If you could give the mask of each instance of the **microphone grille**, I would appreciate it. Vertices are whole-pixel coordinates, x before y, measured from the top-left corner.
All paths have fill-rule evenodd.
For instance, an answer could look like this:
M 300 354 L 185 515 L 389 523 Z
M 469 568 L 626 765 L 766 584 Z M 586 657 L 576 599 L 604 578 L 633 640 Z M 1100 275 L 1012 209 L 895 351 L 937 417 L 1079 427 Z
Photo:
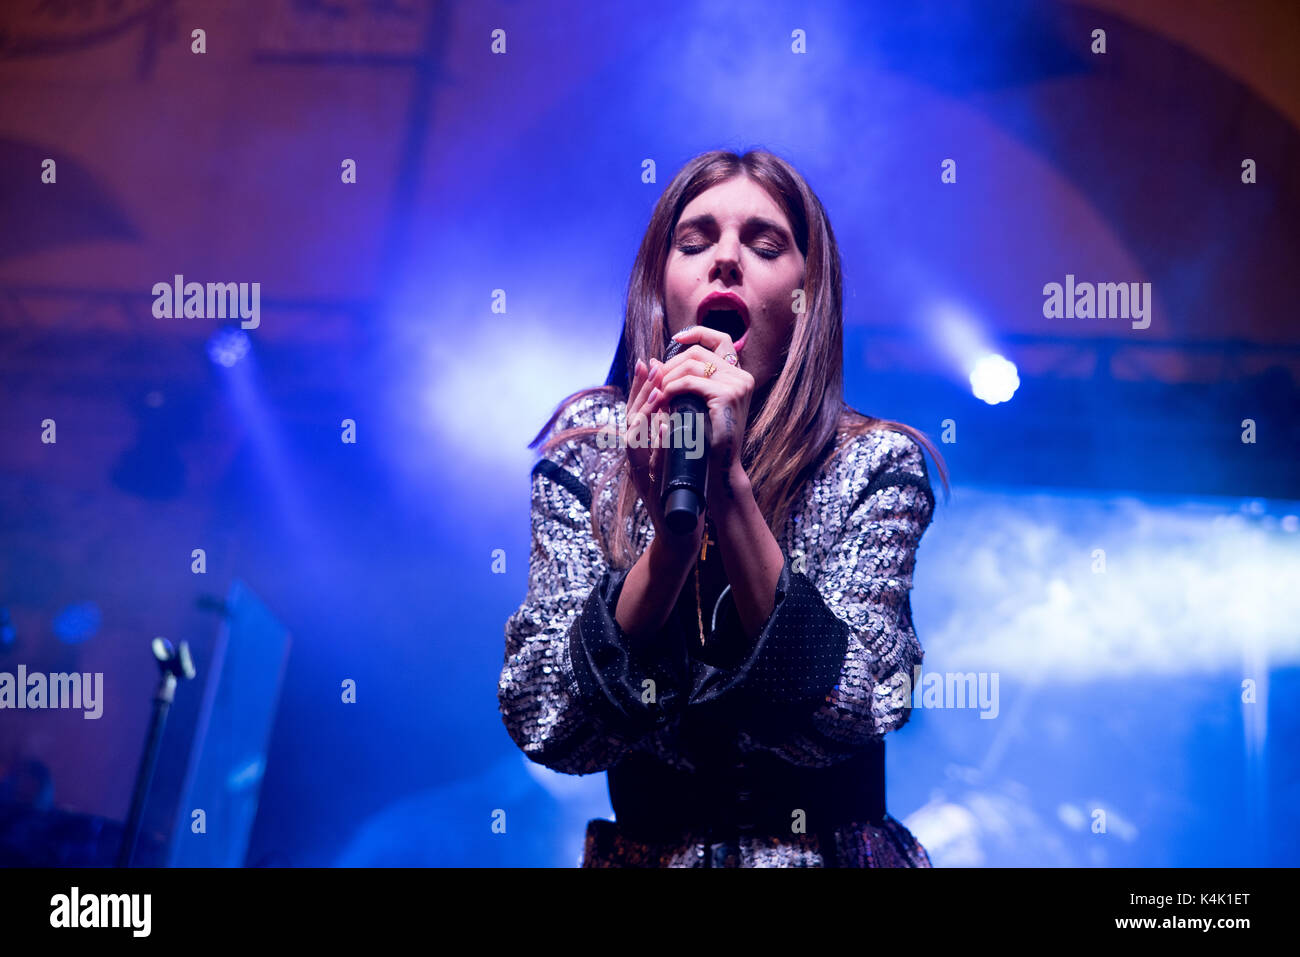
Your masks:
M 664 362 L 669 361 L 686 348 L 684 344 L 676 340 L 670 340 L 664 356 Z

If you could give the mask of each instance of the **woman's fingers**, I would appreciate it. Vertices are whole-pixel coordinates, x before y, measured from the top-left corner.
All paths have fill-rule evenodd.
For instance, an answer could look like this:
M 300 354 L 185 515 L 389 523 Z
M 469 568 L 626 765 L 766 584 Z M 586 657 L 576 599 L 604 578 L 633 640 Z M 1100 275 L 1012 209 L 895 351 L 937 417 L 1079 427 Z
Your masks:
M 656 401 L 656 406 L 661 408 L 667 405 L 684 392 L 690 392 L 705 398 L 715 394 L 727 399 L 731 393 L 727 391 L 719 391 L 720 383 L 701 374 L 694 374 L 688 371 L 675 379 L 672 383 L 667 384 L 661 394 Z M 654 410 L 647 409 L 648 414 Z
M 625 424 L 629 437 L 639 435 L 649 436 L 651 426 L 648 416 L 650 409 L 647 401 L 654 391 L 654 383 L 657 378 L 657 365 L 652 361 L 649 365 L 638 359 L 636 366 L 633 383 L 629 391 L 632 397 L 627 406 L 625 416 Z M 634 468 L 641 471 L 653 470 L 652 450 L 648 441 L 644 443 L 629 441 L 627 445 L 627 454 Z
M 626 407 L 626 415 L 631 416 L 637 410 L 642 392 L 642 387 L 648 376 L 648 369 L 643 361 L 638 359 L 634 368 L 634 375 L 628 391 L 628 399 Z
M 625 427 L 630 430 L 641 415 L 647 393 L 645 386 L 650 374 L 650 370 L 642 361 L 638 359 L 632 384 L 629 390 L 629 398 L 625 410 Z
M 728 334 L 705 326 L 697 325 L 689 327 L 673 336 L 673 340 L 686 344 L 696 344 L 721 356 L 736 353 L 734 343 Z M 690 350 L 683 350 L 683 354 Z
M 667 402 L 680 393 L 688 390 L 705 397 L 716 394 L 725 394 L 735 387 L 741 387 L 741 371 L 727 365 L 714 362 L 715 370 L 711 376 L 704 375 L 708 363 L 697 360 L 693 360 L 665 373 L 653 403 L 647 402 L 643 410 L 647 415 L 664 408 Z
M 633 397 L 628 407 L 629 424 L 632 415 L 642 412 L 646 401 L 660 375 L 659 371 L 662 367 L 652 361 L 645 366 L 644 373 L 641 377 L 639 385 L 634 391 Z
M 663 366 L 663 371 L 659 378 L 659 386 L 662 390 L 667 383 L 682 374 L 682 370 L 687 370 L 691 374 L 702 374 L 707 365 L 713 363 L 717 372 L 732 373 L 737 372 L 737 367 L 725 362 L 718 353 L 709 350 L 699 345 L 694 345 L 680 353 Z
M 705 363 L 712 361 L 720 365 L 720 354 L 712 351 L 701 345 L 695 344 L 684 349 L 663 365 L 665 376 L 681 365 L 694 361 Z

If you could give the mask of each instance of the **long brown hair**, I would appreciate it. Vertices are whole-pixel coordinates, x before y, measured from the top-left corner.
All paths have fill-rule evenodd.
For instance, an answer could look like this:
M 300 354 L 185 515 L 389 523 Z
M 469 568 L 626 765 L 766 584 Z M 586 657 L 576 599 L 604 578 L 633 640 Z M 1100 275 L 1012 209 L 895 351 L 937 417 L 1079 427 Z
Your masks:
M 805 259 L 805 315 L 796 323 L 780 375 L 751 400 L 762 405 L 756 418 L 747 428 L 740 458 L 753 486 L 756 502 L 770 529 L 778 536 L 804 483 L 841 444 L 877 428 L 900 431 L 914 438 L 936 460 L 946 493 L 949 487 L 946 467 L 935 445 L 921 432 L 904 424 L 863 415 L 843 401 L 842 280 L 838 247 L 823 205 L 804 179 L 789 163 L 764 150 L 750 150 L 744 155 L 716 149 L 693 158 L 679 171 L 657 201 L 631 271 L 621 339 L 605 385 L 582 389 L 564 398 L 528 447 L 536 448 L 571 402 L 599 392 L 625 402 L 637 359 L 662 358 L 668 341 L 663 282 L 672 236 L 682 211 L 698 194 L 743 174 L 765 189 L 789 220 L 798 247 Z M 625 527 L 639 501 L 626 455 L 617 457 L 593 491 L 592 528 L 596 542 L 614 567 L 627 567 L 635 560 Z M 614 520 L 608 534 L 595 506 L 605 485 L 618 480 Z M 542 455 L 566 441 L 589 439 L 602 429 L 598 426 L 561 429 L 539 449 Z

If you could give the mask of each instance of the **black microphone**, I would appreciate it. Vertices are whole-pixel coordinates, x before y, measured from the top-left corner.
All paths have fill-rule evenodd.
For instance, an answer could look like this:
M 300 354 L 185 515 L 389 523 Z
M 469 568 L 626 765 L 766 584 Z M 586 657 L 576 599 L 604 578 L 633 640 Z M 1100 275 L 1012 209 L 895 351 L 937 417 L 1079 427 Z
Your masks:
M 669 433 L 669 447 L 665 451 L 665 471 L 663 491 L 663 513 L 668 528 L 676 534 L 687 534 L 695 529 L 705 505 L 709 457 L 709 443 L 707 425 L 707 404 L 705 398 L 693 393 L 683 393 L 672 401 L 670 411 L 675 417 Z M 697 414 L 704 418 L 696 420 L 705 424 L 699 437 L 702 454 L 695 458 L 688 458 L 684 431 L 688 417 Z M 665 355 L 665 363 L 687 347 L 680 342 L 672 341 Z

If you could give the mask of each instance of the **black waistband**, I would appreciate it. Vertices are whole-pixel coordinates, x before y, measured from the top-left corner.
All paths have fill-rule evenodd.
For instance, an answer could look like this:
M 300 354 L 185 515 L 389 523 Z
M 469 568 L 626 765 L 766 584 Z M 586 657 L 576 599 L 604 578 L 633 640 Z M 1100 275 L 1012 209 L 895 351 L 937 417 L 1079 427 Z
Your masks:
M 884 741 L 878 740 L 866 750 L 828 768 L 798 767 L 768 753 L 737 754 L 732 758 L 692 772 L 679 771 L 643 753 L 633 753 L 608 772 L 610 797 L 619 828 L 630 836 L 644 840 L 664 840 L 689 832 L 725 837 L 747 833 L 790 834 L 802 809 L 802 831 L 823 833 L 852 822 L 879 824 L 885 814 Z

